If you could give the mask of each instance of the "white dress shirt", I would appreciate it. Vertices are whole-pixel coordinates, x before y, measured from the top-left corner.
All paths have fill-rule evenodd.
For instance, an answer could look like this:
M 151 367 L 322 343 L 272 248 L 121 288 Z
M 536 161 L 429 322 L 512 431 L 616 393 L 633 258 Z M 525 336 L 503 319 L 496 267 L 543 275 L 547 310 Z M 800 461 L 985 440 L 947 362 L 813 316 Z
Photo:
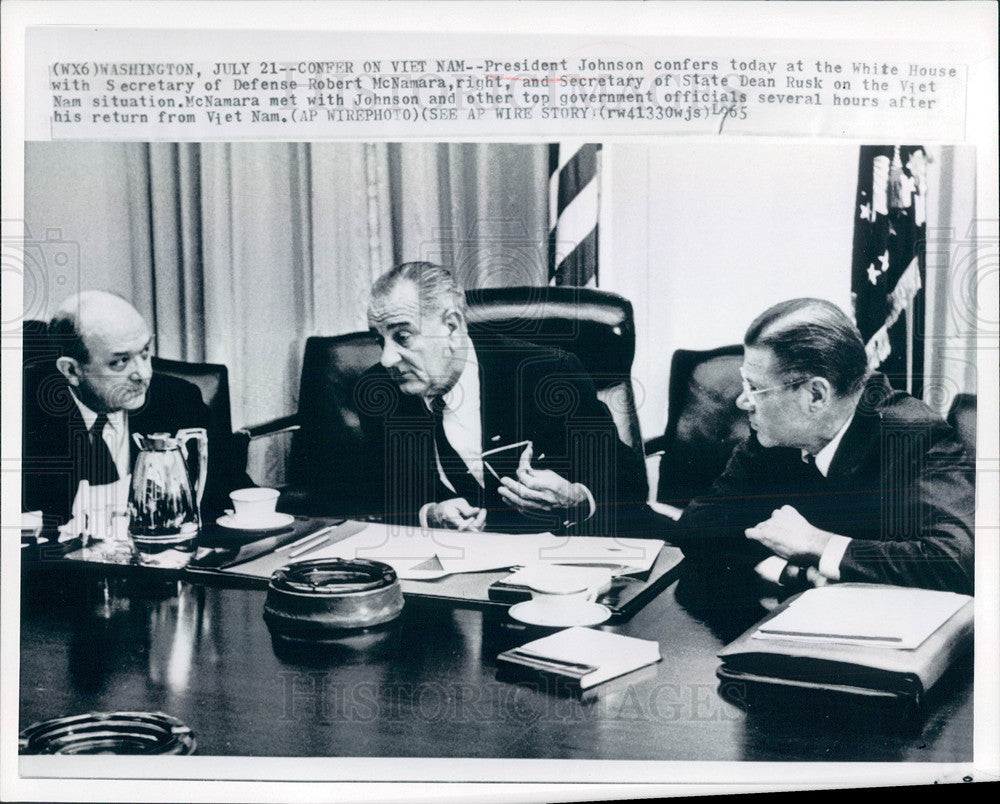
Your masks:
M 840 581 L 839 565 L 851 541 L 849 537 L 833 534 L 819 559 L 818 568 L 821 575 L 832 581 Z M 814 462 L 817 469 L 823 476 L 827 478 L 830 467 L 845 433 L 855 418 L 853 413 L 833 438 L 814 456 Z M 755 570 L 763 579 L 778 583 L 782 573 L 788 564 L 787 559 L 774 555 L 763 560 L 756 565 Z M 802 460 L 807 463 L 810 455 L 806 450 L 802 450 Z
M 113 522 L 115 515 L 126 510 L 130 480 L 130 437 L 127 415 L 123 410 L 107 414 L 107 422 L 101 435 L 108 447 L 117 469 L 119 478 L 116 482 L 94 486 L 85 481 L 81 481 L 76 491 L 70 521 L 63 526 L 66 535 L 75 535 L 81 531 L 103 539 Z M 83 403 L 74 394 L 73 399 L 88 430 L 92 429 L 99 415 Z
M 442 425 L 448 441 L 463 461 L 480 486 L 484 486 L 484 470 L 482 458 L 482 435 L 479 366 L 474 350 L 470 347 L 465 366 L 456 383 L 443 397 Z M 447 487 L 455 491 L 441 464 L 440 457 L 436 455 L 437 466 L 440 478 Z
M 442 398 L 445 406 L 442 413 L 442 425 L 446 436 L 452 447 L 461 458 L 480 486 L 485 488 L 484 469 L 482 454 L 481 392 L 478 361 L 474 349 L 470 345 L 465 365 L 456 383 Z M 449 490 L 456 491 L 444 471 L 435 446 L 435 458 L 440 479 Z M 585 518 L 589 519 L 596 512 L 596 503 L 590 489 L 580 485 L 586 495 L 589 509 Z M 428 527 L 427 514 L 433 502 L 421 506 L 418 515 L 421 527 Z
M 101 434 L 110 451 L 120 478 L 124 477 L 130 473 L 130 463 L 129 430 L 126 416 L 124 411 L 120 410 L 107 414 L 107 422 Z M 78 408 L 88 431 L 93 428 L 98 415 L 82 402 L 74 393 L 72 397 Z

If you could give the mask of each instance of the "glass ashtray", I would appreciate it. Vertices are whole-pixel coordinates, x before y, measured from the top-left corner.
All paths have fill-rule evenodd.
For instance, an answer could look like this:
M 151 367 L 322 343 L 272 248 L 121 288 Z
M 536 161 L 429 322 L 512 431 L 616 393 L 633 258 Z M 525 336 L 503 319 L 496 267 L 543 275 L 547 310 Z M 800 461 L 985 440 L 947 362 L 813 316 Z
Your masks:
M 108 713 L 92 713 L 49 720 L 33 724 L 19 733 L 19 753 L 30 755 L 60 754 L 178 755 L 190 755 L 195 751 L 196 743 L 192 730 L 174 718 L 161 712 L 112 712 Z

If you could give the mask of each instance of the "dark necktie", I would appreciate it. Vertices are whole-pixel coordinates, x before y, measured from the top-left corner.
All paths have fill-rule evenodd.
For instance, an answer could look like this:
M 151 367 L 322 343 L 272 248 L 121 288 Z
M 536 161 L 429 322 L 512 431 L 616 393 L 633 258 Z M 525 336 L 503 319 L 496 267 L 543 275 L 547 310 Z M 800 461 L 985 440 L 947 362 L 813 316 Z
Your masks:
M 463 498 L 472 505 L 480 506 L 483 489 L 471 473 L 463 460 L 448 440 L 443 424 L 443 416 L 445 405 L 443 398 L 437 397 L 431 401 L 431 410 L 434 420 L 434 437 L 439 459 L 445 475 L 454 488 L 457 495 Z
M 104 426 L 109 422 L 106 413 L 99 413 L 92 428 L 88 431 L 87 448 L 83 457 L 84 463 L 81 475 L 92 485 L 101 485 L 114 482 L 119 479 L 119 474 L 110 450 L 103 436 Z
M 812 480 L 823 480 L 824 476 L 816 464 L 815 456 L 811 454 L 806 454 L 802 459 L 807 468 L 806 471 L 808 478 Z

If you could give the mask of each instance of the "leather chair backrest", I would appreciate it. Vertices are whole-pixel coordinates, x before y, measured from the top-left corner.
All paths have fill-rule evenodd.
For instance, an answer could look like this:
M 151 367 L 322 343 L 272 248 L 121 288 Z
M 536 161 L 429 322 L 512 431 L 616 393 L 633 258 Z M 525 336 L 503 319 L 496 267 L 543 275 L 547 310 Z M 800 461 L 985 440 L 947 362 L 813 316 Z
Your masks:
M 298 415 L 302 429 L 293 436 L 289 461 L 289 479 L 292 483 L 314 488 L 328 488 L 338 485 L 343 486 L 346 479 L 357 476 L 357 461 L 363 453 L 363 441 L 354 393 L 357 380 L 364 371 L 379 361 L 381 352 L 375 337 L 368 331 L 335 336 L 314 336 L 307 339 L 304 355 L 299 396 Z
M 151 359 L 154 372 L 171 376 L 188 381 L 198 387 L 204 402 L 209 409 L 209 429 L 227 438 L 232 434 L 231 403 L 227 368 L 224 364 L 193 363 L 162 358 L 155 356 Z
M 977 410 L 977 395 L 968 393 L 960 393 L 955 396 L 947 416 L 947 421 L 955 430 L 960 440 L 964 445 L 968 454 L 972 461 L 976 460 Z
M 467 291 L 467 315 L 470 331 L 483 335 L 496 334 L 528 341 L 539 345 L 562 349 L 575 355 L 594 381 L 599 397 L 609 409 L 623 442 L 642 454 L 642 443 L 631 376 L 635 347 L 635 330 L 631 303 L 621 296 L 597 289 L 569 287 L 507 287 Z
M 39 320 L 27 319 L 22 324 L 22 404 L 26 405 L 29 398 L 47 394 L 53 386 L 54 379 L 57 373 L 55 362 L 59 354 L 58 347 L 49 339 L 47 322 Z M 28 407 L 23 407 L 24 412 Z
M 33 319 L 27 319 L 22 324 L 22 366 L 26 369 L 39 365 L 45 365 L 54 370 L 54 362 L 58 356 L 58 347 L 49 339 L 47 322 Z
M 668 421 L 664 436 L 666 442 L 659 469 L 657 500 L 681 507 L 695 497 L 706 492 L 723 470 L 735 446 L 750 434 L 746 413 L 737 408 L 735 403 L 742 386 L 739 370 L 743 359 L 743 346 L 735 345 L 706 351 L 677 350 L 673 355 L 670 374 Z

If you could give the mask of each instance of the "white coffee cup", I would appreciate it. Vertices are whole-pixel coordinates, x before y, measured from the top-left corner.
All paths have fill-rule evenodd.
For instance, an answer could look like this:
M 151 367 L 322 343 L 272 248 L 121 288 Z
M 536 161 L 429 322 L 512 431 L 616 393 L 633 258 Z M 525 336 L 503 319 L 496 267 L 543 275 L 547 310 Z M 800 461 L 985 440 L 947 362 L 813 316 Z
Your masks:
M 274 517 L 277 502 L 280 494 L 278 490 L 269 488 L 246 488 L 233 491 L 229 494 L 233 507 L 233 518 L 242 522 L 255 522 L 269 519 Z
M 561 615 L 571 613 L 593 602 L 596 597 L 595 592 L 589 589 L 585 589 L 575 592 L 559 594 L 547 594 L 533 593 L 533 604 L 539 609 L 553 615 Z
M 538 607 L 554 614 L 563 614 L 594 602 L 600 592 L 608 588 L 611 578 L 610 570 L 596 573 L 590 572 L 591 577 L 585 580 L 578 578 L 560 576 L 533 580 L 531 584 L 532 596 Z

